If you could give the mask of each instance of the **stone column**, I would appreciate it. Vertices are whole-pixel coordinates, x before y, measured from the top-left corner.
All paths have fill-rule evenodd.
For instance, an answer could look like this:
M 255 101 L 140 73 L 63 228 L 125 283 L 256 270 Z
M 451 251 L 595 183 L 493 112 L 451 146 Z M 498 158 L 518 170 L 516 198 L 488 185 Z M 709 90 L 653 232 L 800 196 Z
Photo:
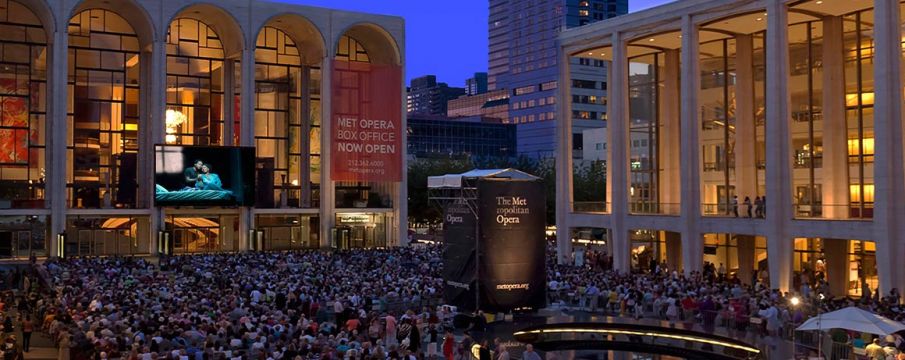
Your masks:
M 748 235 L 736 235 L 738 269 L 737 276 L 743 284 L 751 284 L 751 280 L 754 273 L 755 249 L 756 240 L 754 236 Z M 730 264 L 725 264 L 728 268 Z
M 607 131 L 610 145 L 608 150 L 611 160 L 607 167 L 610 172 L 610 186 L 612 195 L 611 216 L 612 226 L 611 230 L 614 249 L 613 257 L 614 269 L 620 272 L 630 272 L 630 241 L 626 224 L 626 218 L 628 214 L 628 128 L 628 69 L 627 46 L 620 33 L 613 33 L 612 38 L 612 53 L 613 57 L 611 75 L 608 79 L 608 92 L 609 98 Z
M 141 91 L 149 101 L 147 111 L 151 120 L 140 125 L 140 129 L 149 133 L 150 143 L 155 144 L 165 143 L 166 126 L 165 121 L 167 88 L 166 77 L 166 68 L 167 60 L 165 35 L 158 40 L 153 42 L 151 53 L 140 61 L 147 63 L 148 69 L 147 80 Z M 152 255 L 158 255 L 158 232 L 166 229 L 163 209 L 154 206 L 152 201 L 150 221 L 150 251 Z M 147 166 L 151 169 L 150 176 L 154 175 L 154 161 Z M 153 160 L 156 154 L 151 152 L 150 156 Z
M 682 259 L 682 249 L 681 233 L 666 231 L 664 232 L 666 248 L 666 259 L 669 269 L 674 269 L 679 271 L 683 268 Z
M 48 129 L 45 140 L 46 148 L 45 152 L 47 171 L 45 175 L 45 183 L 47 187 L 45 198 L 50 200 L 51 215 L 50 220 L 50 228 L 48 232 L 48 256 L 57 257 L 58 249 L 57 234 L 64 232 L 66 227 L 67 195 L 66 183 L 67 177 L 67 120 L 68 88 L 67 84 L 68 70 L 68 30 L 66 21 L 61 21 L 55 26 L 56 30 L 52 35 L 52 41 L 49 45 L 48 68 L 49 72 L 47 88 L 48 104 L 46 119 Z M 68 234 L 73 237 L 78 234 Z
M 320 199 L 320 247 L 326 248 L 331 246 L 332 229 L 335 225 L 335 186 L 330 175 L 330 169 L 332 149 L 330 146 L 332 117 L 331 113 L 332 89 L 332 69 L 333 65 L 332 48 L 328 46 L 328 50 L 323 62 L 321 80 L 321 172 Z
M 235 140 L 235 118 L 237 114 L 235 112 L 234 100 L 236 95 L 235 76 L 235 69 L 236 63 L 235 59 L 226 59 L 223 64 L 223 71 L 224 77 L 223 81 L 224 99 L 223 103 L 225 104 L 223 113 L 224 119 L 224 123 L 223 144 L 227 146 L 236 145 Z
M 244 48 L 241 53 L 240 96 L 239 105 L 240 107 L 239 146 L 254 146 L 254 107 L 256 94 L 254 90 L 255 84 L 255 62 L 254 53 L 255 51 L 254 42 Z M 249 231 L 255 228 L 253 215 L 250 207 L 239 207 L 239 233 L 237 237 L 240 251 L 246 251 L 250 250 L 250 244 L 253 239 L 249 238 Z M 234 97 L 224 102 L 230 106 L 234 106 Z M 225 123 L 232 124 L 232 119 L 226 119 Z M 228 77 L 234 76 L 234 74 L 224 74 Z
M 755 104 L 753 50 L 753 35 L 737 35 L 736 40 L 736 114 L 735 155 L 735 177 L 736 193 L 739 197 L 739 201 L 741 204 L 746 196 L 750 198 L 753 203 L 757 193 L 756 141 Z M 740 214 L 745 217 L 744 212 L 749 210 L 740 204 Z
M 874 207 L 874 239 L 876 243 L 877 267 L 881 294 L 887 294 L 892 288 L 905 289 L 905 269 L 899 259 L 905 252 L 905 228 L 900 224 L 905 217 L 905 204 L 902 200 L 905 195 L 905 172 L 903 160 L 902 89 L 902 61 L 901 36 L 899 2 L 894 0 L 875 0 L 874 39 L 875 44 L 874 71 L 875 98 L 874 109 L 874 132 L 875 136 L 874 175 L 875 192 Z
M 843 25 L 842 18 L 838 16 L 824 17 L 823 24 L 823 34 L 824 38 L 822 60 L 823 67 L 822 86 L 822 100 L 823 122 L 822 131 L 823 151 L 821 177 L 820 181 L 822 188 L 823 217 L 833 219 L 844 219 L 849 217 L 849 173 L 845 95 L 844 48 L 843 47 Z
M 659 118 L 661 126 L 658 130 L 660 139 L 659 150 L 660 167 L 662 171 L 659 182 L 660 186 L 660 212 L 665 214 L 676 215 L 680 213 L 679 207 L 681 190 L 680 171 L 680 160 L 681 146 L 680 135 L 681 131 L 680 126 L 680 50 L 669 49 L 664 51 L 664 60 L 663 73 L 659 75 L 664 85 L 658 99 L 660 114 Z
M 766 54 L 766 178 L 767 212 L 766 216 L 769 269 L 770 284 L 771 288 L 787 291 L 790 287 L 792 274 L 792 241 L 787 228 L 792 216 L 790 141 L 790 121 L 788 81 L 789 77 L 788 10 L 783 0 L 769 0 L 767 8 L 768 16 Z
M 571 109 L 571 96 L 570 91 L 571 87 L 567 83 L 557 87 L 558 95 L 556 106 L 558 119 L 556 129 L 556 170 L 556 209 L 557 263 L 562 264 L 567 264 L 573 250 L 571 240 L 571 227 L 568 221 L 572 210 L 571 206 L 573 190 L 573 167 L 571 150 L 572 146 L 571 130 L 572 126 Z M 570 66 L 568 53 L 559 47 L 559 79 L 570 79 Z
M 700 90 L 699 55 L 699 37 L 698 30 L 690 14 L 682 17 L 681 80 L 681 155 L 681 213 L 683 256 L 683 269 L 686 274 L 703 269 L 703 237 L 699 230 L 699 223 L 701 216 L 701 171 L 700 132 L 699 105 L 698 98 Z
M 839 239 L 822 239 L 823 249 L 825 256 L 826 277 L 830 287 L 831 294 L 834 296 L 844 296 L 846 293 L 847 285 L 849 280 L 848 261 L 848 250 L 849 240 Z M 860 289 L 860 282 L 858 286 Z

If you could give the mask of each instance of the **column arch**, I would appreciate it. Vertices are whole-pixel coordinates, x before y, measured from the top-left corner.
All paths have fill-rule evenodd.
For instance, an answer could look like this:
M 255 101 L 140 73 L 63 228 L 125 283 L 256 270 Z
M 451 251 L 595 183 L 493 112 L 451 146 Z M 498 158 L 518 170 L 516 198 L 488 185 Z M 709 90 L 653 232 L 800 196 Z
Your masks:
M 235 18 L 225 10 L 214 5 L 203 3 L 190 5 L 177 12 L 168 24 L 166 40 L 166 106 L 164 143 L 191 145 L 224 145 L 230 143 L 232 131 L 226 127 L 231 122 L 238 131 L 239 115 L 237 100 L 239 87 L 235 86 L 240 75 L 233 63 L 239 59 L 245 46 L 243 32 Z
M 341 36 L 334 41 L 334 49 L 340 49 L 342 40 L 347 37 L 353 39 L 363 47 L 367 55 L 368 62 L 375 64 L 386 64 L 401 65 L 401 56 L 400 49 L 397 42 L 390 33 L 378 25 L 370 23 L 356 23 L 346 28 L 340 32 Z
M 322 65 L 325 54 L 323 38 L 318 30 L 304 17 L 294 14 L 282 14 L 270 18 L 258 32 L 255 49 L 255 84 L 254 137 L 259 161 L 264 162 L 261 176 L 271 179 L 258 186 L 263 188 L 258 207 L 316 207 L 319 202 L 317 194 L 320 188 L 321 108 L 321 93 Z

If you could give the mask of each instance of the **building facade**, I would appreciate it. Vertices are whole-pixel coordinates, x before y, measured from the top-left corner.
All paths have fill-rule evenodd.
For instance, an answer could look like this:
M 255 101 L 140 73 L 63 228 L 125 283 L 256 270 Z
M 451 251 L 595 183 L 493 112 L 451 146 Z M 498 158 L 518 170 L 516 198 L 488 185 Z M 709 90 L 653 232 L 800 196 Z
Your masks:
M 573 171 L 558 171 L 557 212 L 559 261 L 567 261 L 571 250 L 570 233 L 588 228 L 605 228 L 609 234 L 608 249 L 619 271 L 645 267 L 650 260 L 666 261 L 670 267 L 688 272 L 701 270 L 704 262 L 721 263 L 746 284 L 758 278 L 781 290 L 799 289 L 802 281 L 825 278 L 833 295 L 861 296 L 863 282 L 884 294 L 905 287 L 905 269 L 897 261 L 905 252 L 905 170 L 903 166 L 903 78 L 902 15 L 905 4 L 895 0 L 730 0 L 683 0 L 564 32 L 559 39 L 561 60 L 579 54 L 608 62 L 606 153 L 606 179 L 592 200 L 573 183 Z M 576 168 L 571 118 L 557 125 L 557 168 Z M 562 88 L 559 94 L 561 115 L 573 113 L 570 89 Z M 569 67 L 561 68 L 560 79 L 568 79 Z
M 413 115 L 408 117 L 407 138 L 408 154 L 410 158 L 420 159 L 441 158 L 466 158 L 470 157 L 487 158 L 506 158 L 515 156 L 515 126 L 511 124 L 504 124 L 498 119 L 478 116 L 452 119 L 446 117 Z
M 473 77 L 466 79 L 466 95 L 471 96 L 486 93 L 488 90 L 488 74 L 485 72 L 476 72 Z
M 606 108 L 605 104 L 606 74 L 603 70 L 604 61 L 579 54 L 569 59 L 571 75 L 565 83 L 558 82 L 559 60 L 556 55 L 556 37 L 564 29 L 580 26 L 623 14 L 628 12 L 628 0 L 549 0 L 527 1 L 491 0 L 489 22 L 489 69 L 488 80 L 491 89 L 505 88 L 511 90 L 510 113 L 510 123 L 533 125 L 519 126 L 518 149 L 520 154 L 532 157 L 552 157 L 555 150 L 555 132 L 557 115 L 555 109 L 557 88 L 569 86 L 577 98 L 569 100 L 575 102 L 574 113 L 569 115 L 584 126 L 576 128 L 575 133 L 580 134 L 584 129 L 604 126 Z
M 0 127 L 0 188 L 0 256 L 69 255 L 155 254 L 166 246 L 178 253 L 341 246 L 346 247 L 392 246 L 406 242 L 406 177 L 400 182 L 336 182 L 330 176 L 331 103 L 348 99 L 334 99 L 332 69 L 335 63 L 367 63 L 371 66 L 404 67 L 404 24 L 401 18 L 261 1 L 225 0 L 213 3 L 190 0 L 86 0 L 82 1 L 0 0 L 0 41 L 5 49 L 0 81 L 3 87 L 3 123 Z M 229 207 L 157 207 L 154 201 L 155 144 L 256 147 L 257 206 Z M 404 87 L 385 89 L 400 94 L 399 124 L 405 125 Z
M 465 95 L 466 91 L 462 88 L 449 87 L 447 83 L 438 83 L 435 75 L 428 75 L 412 79 L 408 89 L 407 100 L 407 112 L 410 114 L 435 115 L 444 115 L 447 111 L 447 104 L 449 100 Z
M 505 89 L 501 89 L 474 95 L 461 96 L 448 102 L 447 115 L 452 118 L 459 117 L 485 117 L 498 119 L 502 122 L 509 123 L 508 113 L 509 107 L 509 91 Z

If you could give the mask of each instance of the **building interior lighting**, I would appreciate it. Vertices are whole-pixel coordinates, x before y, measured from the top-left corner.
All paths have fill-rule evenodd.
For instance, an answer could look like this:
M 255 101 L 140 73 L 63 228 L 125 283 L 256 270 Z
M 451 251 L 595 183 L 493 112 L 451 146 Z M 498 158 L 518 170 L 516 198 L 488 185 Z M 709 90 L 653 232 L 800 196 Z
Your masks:
M 181 112 L 176 110 L 168 109 L 165 113 L 165 125 L 166 129 L 165 142 L 169 144 L 175 143 L 177 139 L 176 134 L 178 127 L 185 123 L 187 119 L 186 115 Z

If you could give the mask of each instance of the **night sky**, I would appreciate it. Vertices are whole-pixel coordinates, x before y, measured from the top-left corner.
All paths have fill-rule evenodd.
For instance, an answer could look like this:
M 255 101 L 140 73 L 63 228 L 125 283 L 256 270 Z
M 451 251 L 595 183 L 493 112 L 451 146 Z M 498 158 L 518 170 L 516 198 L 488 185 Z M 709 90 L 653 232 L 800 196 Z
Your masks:
M 288 0 L 276 0 L 286 2 L 338 9 L 402 16 L 406 22 L 406 59 L 407 63 L 406 74 L 407 79 L 428 74 L 437 74 L 438 81 L 446 82 L 453 86 L 464 86 L 464 81 L 474 73 L 487 70 L 487 32 L 488 0 Z M 669 2 L 673 0 L 630 0 L 630 11 L 635 11 Z

